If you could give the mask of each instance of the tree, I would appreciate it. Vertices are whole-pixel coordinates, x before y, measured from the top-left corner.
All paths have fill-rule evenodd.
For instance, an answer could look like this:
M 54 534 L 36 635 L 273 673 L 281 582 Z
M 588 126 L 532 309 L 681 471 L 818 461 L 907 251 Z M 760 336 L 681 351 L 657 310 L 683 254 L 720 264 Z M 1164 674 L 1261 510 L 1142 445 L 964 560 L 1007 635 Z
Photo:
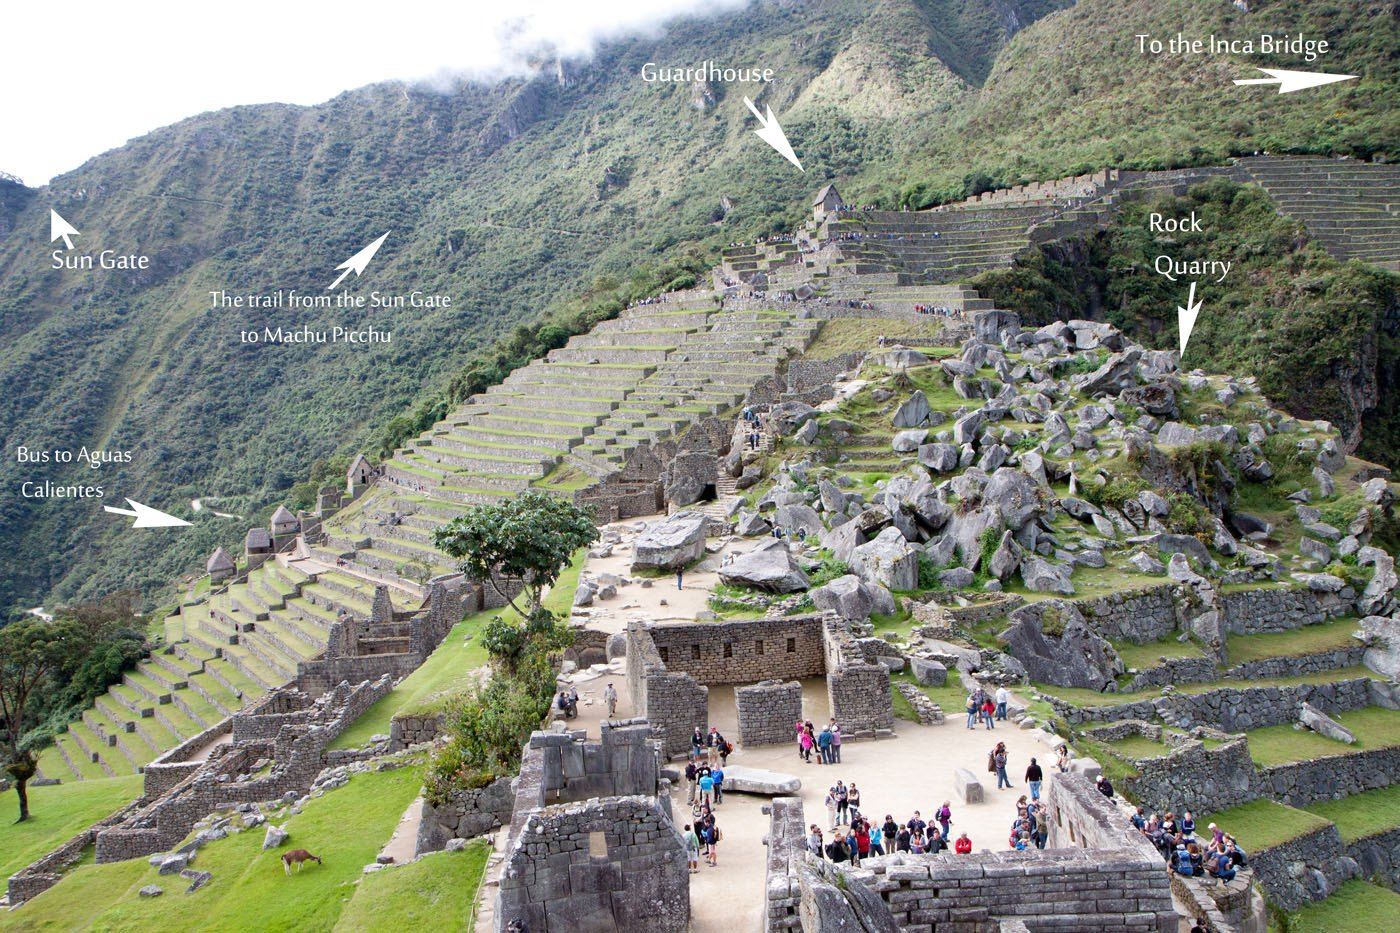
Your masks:
M 40 688 L 57 672 L 86 650 L 87 642 L 82 625 L 69 617 L 47 621 L 34 616 L 0 627 L 0 728 L 3 732 L 6 771 L 14 781 L 19 803 L 19 823 L 29 819 L 27 783 L 37 771 L 37 756 L 24 743 L 28 714 Z
M 539 490 L 529 490 L 512 498 L 495 503 L 475 507 L 433 533 L 436 547 L 458 560 L 460 569 L 469 577 L 492 586 L 524 620 L 531 619 L 540 609 L 545 589 L 555 583 L 575 552 L 599 539 L 592 510 Z M 511 593 L 512 583 L 520 583 L 523 607 Z

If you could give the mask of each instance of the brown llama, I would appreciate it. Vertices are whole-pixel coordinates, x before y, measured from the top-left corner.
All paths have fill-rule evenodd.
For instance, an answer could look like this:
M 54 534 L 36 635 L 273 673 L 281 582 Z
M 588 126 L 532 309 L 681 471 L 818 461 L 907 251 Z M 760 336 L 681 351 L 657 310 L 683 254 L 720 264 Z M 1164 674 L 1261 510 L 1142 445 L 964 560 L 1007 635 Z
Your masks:
M 285 872 L 289 875 L 291 874 L 291 867 L 294 862 L 298 866 L 299 872 L 304 862 L 315 861 L 318 865 L 322 865 L 322 858 L 312 854 L 305 849 L 296 849 L 284 853 L 281 857 Z

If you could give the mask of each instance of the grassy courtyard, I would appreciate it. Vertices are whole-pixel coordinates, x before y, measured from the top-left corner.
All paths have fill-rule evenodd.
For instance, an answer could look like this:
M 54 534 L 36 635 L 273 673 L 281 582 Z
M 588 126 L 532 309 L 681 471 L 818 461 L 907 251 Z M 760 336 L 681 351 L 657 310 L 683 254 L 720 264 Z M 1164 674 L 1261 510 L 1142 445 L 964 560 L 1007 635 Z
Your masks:
M 0 930 L 59 930 L 92 929 L 154 933 L 161 931 L 332 930 L 354 897 L 365 865 L 370 863 L 391 836 L 404 810 L 420 790 L 422 762 L 395 770 L 358 774 L 344 787 L 310 801 L 302 812 L 281 823 L 291 836 L 282 850 L 261 851 L 262 829 L 236 834 L 202 848 L 191 867 L 212 873 L 212 880 L 195 894 L 184 893 L 188 882 L 178 877 L 162 876 L 143 859 L 99 865 L 88 862 L 77 867 L 59 884 L 14 912 L 0 913 Z M 324 862 L 287 877 L 280 864 L 280 852 L 293 847 L 307 849 L 323 858 Z M 167 892 L 159 898 L 140 898 L 140 887 L 156 883 Z
M 0 794 L 0 878 L 5 878 L 44 855 L 90 825 L 110 815 L 140 796 L 144 778 L 138 774 L 118 777 L 28 788 L 31 819 L 23 823 L 12 822 L 18 814 L 18 800 L 13 790 Z
M 1303 808 L 1310 812 L 1335 823 L 1343 839 L 1347 843 L 1393 829 L 1400 825 L 1400 783 L 1391 786 L 1361 793 L 1338 800 L 1318 802 Z
M 333 930 L 348 932 L 409 927 L 420 930 L 471 930 L 470 918 L 474 915 L 476 899 L 491 849 L 485 839 L 477 839 L 461 851 L 431 854 L 409 864 L 389 869 L 363 877 Z
M 1127 667 L 1142 670 L 1159 666 L 1161 658 L 1173 659 L 1204 656 L 1204 651 L 1199 644 L 1190 640 L 1183 642 L 1173 636 L 1163 640 L 1140 644 L 1125 642 L 1114 642 L 1113 646 Z
M 1288 933 L 1349 933 L 1353 931 L 1382 930 L 1387 922 L 1382 918 L 1389 916 L 1393 918 L 1400 913 L 1400 894 L 1375 884 L 1359 880 L 1353 880 L 1345 883 L 1324 900 L 1312 903 L 1289 916 Z

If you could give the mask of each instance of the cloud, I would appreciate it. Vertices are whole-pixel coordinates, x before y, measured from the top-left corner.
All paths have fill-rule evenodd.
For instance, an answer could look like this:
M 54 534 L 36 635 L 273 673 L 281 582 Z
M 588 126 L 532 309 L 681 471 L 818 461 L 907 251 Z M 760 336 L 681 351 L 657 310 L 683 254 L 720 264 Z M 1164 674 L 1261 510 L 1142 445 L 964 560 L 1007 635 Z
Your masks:
M 7 130 L 0 146 L 0 168 L 37 184 L 133 137 L 198 113 L 230 106 L 271 102 L 316 104 L 350 89 L 394 78 L 441 89 L 461 80 L 486 81 L 530 73 L 551 56 L 590 57 L 602 42 L 628 35 L 658 33 L 677 16 L 712 14 L 741 7 L 747 0 L 512 0 L 508 3 L 461 0 L 450 7 L 439 0 L 349 0 L 338 4 L 251 0 L 235 5 L 152 0 L 138 6 L 95 0 L 68 0 L 60 26 L 54 26 L 51 6 L 32 2 L 12 5 L 6 15 L 7 35 L 31 38 L 11 43 L 0 63 L 0 119 Z

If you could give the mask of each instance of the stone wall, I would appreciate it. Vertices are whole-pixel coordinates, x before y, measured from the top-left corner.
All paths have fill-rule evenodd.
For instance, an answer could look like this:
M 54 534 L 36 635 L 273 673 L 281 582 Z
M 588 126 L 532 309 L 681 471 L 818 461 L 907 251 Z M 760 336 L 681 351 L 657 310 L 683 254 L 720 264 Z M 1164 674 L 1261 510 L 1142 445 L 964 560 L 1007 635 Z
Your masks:
M 1198 740 L 1193 740 L 1174 750 L 1164 750 L 1162 756 L 1135 760 L 1138 774 L 1124 781 L 1122 790 L 1150 812 L 1180 812 L 1187 809 L 1200 814 L 1218 812 L 1251 801 L 1259 796 L 1259 776 L 1242 736 L 1213 749 Z
M 594 931 L 632 931 L 652 933 L 684 933 L 690 922 L 689 878 L 684 840 L 654 798 L 632 796 L 550 806 L 531 812 L 507 852 L 500 880 L 494 929 L 503 932 L 512 921 L 523 921 L 532 933 L 590 933 Z
M 1293 911 L 1311 901 L 1324 898 L 1339 885 L 1352 877 L 1354 869 L 1346 858 L 1346 851 L 1336 827 L 1330 824 L 1323 828 L 1297 837 L 1277 846 L 1249 853 L 1249 865 L 1272 903 L 1286 911 Z
M 434 741 L 443 728 L 443 714 L 422 714 L 412 715 L 398 714 L 391 719 L 389 751 L 397 751 L 419 744 Z
M 627 625 L 627 678 L 635 712 L 649 721 L 661 738 L 663 753 L 668 757 L 685 756 L 690 746 L 690 738 L 695 728 L 706 730 L 708 726 L 708 690 L 687 673 L 669 671 L 660 656 L 652 637 L 653 629 L 638 621 Z
M 449 800 L 437 805 L 424 802 L 414 856 L 443 849 L 448 841 L 455 838 L 469 839 L 483 835 L 511 822 L 515 796 L 511 777 L 501 777 L 484 787 L 454 792 Z
M 810 615 L 784 618 L 652 627 L 651 636 L 662 662 L 672 673 L 688 673 L 706 685 L 755 683 L 766 679 L 799 680 L 823 675 L 826 671 L 822 617 Z
M 1286 589 L 1266 588 L 1219 592 L 1218 600 L 1225 631 L 1234 634 L 1248 634 L 1285 631 L 1325 621 L 1352 612 L 1353 606 L 1336 594 L 1318 594 L 1304 588 Z
M 1121 704 L 1079 707 L 1047 694 L 1042 696 L 1071 724 L 1137 719 L 1152 720 L 1161 717 L 1169 723 L 1187 728 L 1203 725 L 1227 732 L 1237 732 L 1295 721 L 1299 704 L 1306 701 L 1329 713 L 1343 712 L 1392 701 L 1383 696 L 1384 686 L 1367 678 L 1355 678 L 1333 683 L 1254 687 L 1224 687 L 1195 694 L 1179 693 L 1128 700 Z
M 1361 876 L 1369 878 L 1379 877 L 1392 889 L 1400 890 L 1400 827 L 1361 838 L 1346 844 L 1346 854 L 1356 861 Z
M 42 893 L 60 881 L 65 871 L 80 861 L 87 848 L 93 844 L 99 833 L 106 829 L 120 824 L 140 809 L 144 801 L 138 800 L 114 814 L 83 830 L 50 852 L 13 875 L 8 880 L 7 892 L 11 909 Z
M 1163 584 L 1133 591 L 1117 592 L 1101 597 L 1073 601 L 1091 628 L 1106 639 L 1143 643 L 1164 639 L 1176 631 L 1178 624 L 1175 602 L 1176 584 Z
M 802 685 L 796 681 L 783 682 L 776 680 L 766 680 L 754 685 L 737 687 L 734 692 L 738 719 L 739 744 L 745 747 L 791 743 L 795 738 L 794 723 L 802 719 Z
M 542 763 L 539 804 L 579 801 L 597 797 L 656 795 L 663 782 L 661 776 L 661 744 L 653 736 L 652 725 L 641 718 L 602 722 L 599 742 L 589 742 L 584 731 L 565 733 L 539 731 L 532 734 L 528 747 L 530 753 L 539 755 Z M 669 795 L 662 807 L 669 814 Z
M 860 662 L 846 664 L 832 671 L 827 678 L 829 704 L 832 716 L 841 724 L 843 737 L 866 738 L 892 735 L 894 717 L 888 668 L 883 665 Z
M 798 797 L 776 797 L 761 809 L 769 818 L 769 829 L 763 841 L 767 849 L 765 864 L 765 931 L 801 930 L 799 911 L 800 890 L 795 871 L 794 859 L 800 859 L 805 851 L 806 826 L 802 800 Z

